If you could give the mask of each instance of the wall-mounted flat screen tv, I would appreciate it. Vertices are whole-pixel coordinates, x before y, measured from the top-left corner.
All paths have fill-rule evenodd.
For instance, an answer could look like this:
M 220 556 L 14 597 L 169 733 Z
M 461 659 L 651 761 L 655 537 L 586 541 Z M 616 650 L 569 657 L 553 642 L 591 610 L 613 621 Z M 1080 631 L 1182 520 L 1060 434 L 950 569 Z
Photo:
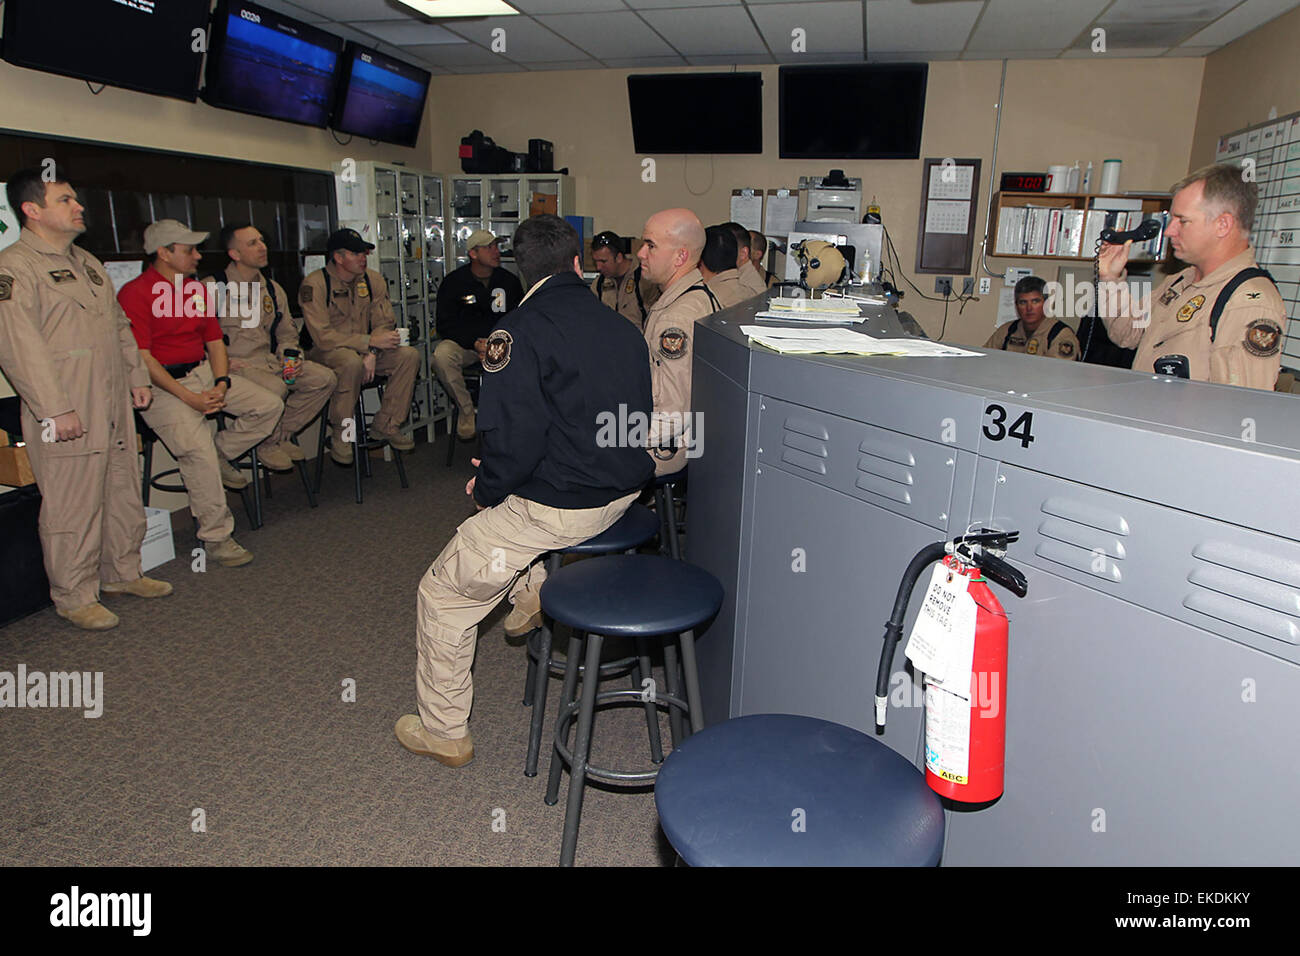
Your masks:
M 340 132 L 412 148 L 419 135 L 431 73 L 350 41 L 344 53 L 334 116 L 331 125 Z
M 840 66 L 782 66 L 779 70 L 780 157 L 802 159 L 914 159 L 919 158 L 928 70 L 926 63 L 908 64 L 852 64 Z
M 756 72 L 743 73 L 682 73 L 627 76 L 628 92 L 635 151 L 639 153 L 762 154 L 762 75 Z
M 196 41 L 195 31 L 207 31 L 209 0 L 83 0 L 74 4 L 52 0 L 8 0 L 4 4 L 4 21 L 0 55 L 15 65 L 193 102 L 196 97 L 203 45 Z
M 339 37 L 269 9 L 239 0 L 221 0 L 214 14 L 203 99 L 213 106 L 322 128 L 327 125 L 332 110 L 338 64 L 344 41 Z

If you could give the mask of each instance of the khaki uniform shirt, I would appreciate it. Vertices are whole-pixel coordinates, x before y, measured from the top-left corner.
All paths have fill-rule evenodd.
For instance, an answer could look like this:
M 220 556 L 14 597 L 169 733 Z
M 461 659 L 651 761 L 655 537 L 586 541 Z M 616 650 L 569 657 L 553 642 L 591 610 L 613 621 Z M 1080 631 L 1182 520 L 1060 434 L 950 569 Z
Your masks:
M 739 283 L 746 293 L 745 297 L 750 298 L 756 295 L 766 293 L 768 286 L 764 276 L 760 275 L 752 264 L 748 264 L 739 270 L 738 275 Z
M 715 311 L 713 299 L 704 291 L 702 275 L 696 268 L 666 287 L 649 313 L 644 334 L 650 352 L 653 405 L 654 414 L 649 431 L 649 450 L 655 461 L 656 476 L 679 471 L 685 464 L 686 448 L 680 447 L 675 453 L 665 447 L 673 442 L 674 430 L 679 434 L 691 410 L 692 354 L 695 322 Z
M 705 282 L 712 292 L 713 291 L 723 309 L 744 301 L 754 295 L 742 287 L 737 269 L 730 269 L 717 274 Z
M 1025 328 L 1021 320 L 1017 319 L 1010 323 L 1010 327 L 1002 326 L 995 330 L 983 347 L 1035 355 L 1045 355 L 1058 358 L 1078 361 L 1081 357 L 1081 349 L 1075 332 L 1061 322 L 1063 328 L 1048 343 L 1052 330 L 1059 320 L 1043 317 L 1032 335 L 1026 335 Z
M 101 261 L 74 244 L 64 254 L 24 227 L 17 242 L 0 252 L 0 366 L 22 400 L 23 435 L 31 453 L 56 457 L 81 455 L 134 446 L 134 426 L 130 388 L 150 386 L 149 373 Z M 82 438 L 61 442 L 41 442 L 42 421 L 75 410 L 86 432 Z
M 303 281 L 299 291 L 299 303 L 316 349 L 328 351 L 340 348 L 349 348 L 364 356 L 368 353 L 370 335 L 376 331 L 388 331 L 396 328 L 396 320 L 383 276 L 375 270 L 367 269 L 364 275 L 350 282 L 342 278 L 330 263 L 326 267 L 330 272 L 330 286 L 328 300 L 324 270 L 316 270 Z
M 644 319 L 637 301 L 637 285 L 635 279 L 636 265 L 619 279 L 606 279 L 600 275 L 591 284 L 592 291 L 599 296 L 602 303 L 618 312 L 629 320 L 640 330 L 644 328 Z M 641 302 L 648 314 L 649 310 L 659 297 L 660 293 L 658 286 L 643 277 L 640 282 Z
M 1209 317 L 1221 288 L 1239 271 L 1256 265 L 1254 249 L 1250 248 L 1197 281 L 1192 266 L 1168 278 L 1148 300 L 1131 302 L 1127 282 L 1116 283 L 1115 309 L 1100 307 L 1108 334 L 1117 347 L 1137 349 L 1133 370 L 1151 373 L 1156 359 L 1169 353 L 1188 356 L 1190 379 L 1272 390 L 1278 377 L 1286 316 L 1283 302 L 1275 286 L 1264 278 L 1254 278 L 1239 285 L 1224 308 L 1212 343 L 1210 339 Z
M 254 316 L 246 321 L 242 315 L 248 311 L 246 307 L 234 309 L 226 307 L 219 310 L 219 320 L 222 331 L 228 339 L 227 350 L 230 358 L 239 360 L 249 367 L 265 366 L 267 370 L 279 374 L 283 367 L 283 349 L 298 348 L 301 322 L 292 316 L 284 289 L 279 283 L 261 276 L 251 284 L 253 288 L 242 298 L 234 263 L 230 263 L 225 273 L 230 302 L 239 303 L 249 300 L 256 304 Z M 272 344 L 269 331 L 275 322 L 277 305 L 282 318 L 276 327 L 276 342 Z M 257 324 L 246 328 L 243 323 L 256 318 Z

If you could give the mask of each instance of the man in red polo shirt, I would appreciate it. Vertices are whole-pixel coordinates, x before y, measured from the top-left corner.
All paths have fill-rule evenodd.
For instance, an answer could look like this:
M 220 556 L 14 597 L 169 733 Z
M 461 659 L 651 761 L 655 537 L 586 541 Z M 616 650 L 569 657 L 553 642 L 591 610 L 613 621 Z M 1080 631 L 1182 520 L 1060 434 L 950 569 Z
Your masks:
M 143 416 L 177 460 L 205 549 L 217 561 L 228 568 L 248 563 L 253 556 L 231 538 L 235 523 L 222 486 L 241 488 L 249 481 L 231 462 L 270 435 L 282 415 L 283 403 L 276 395 L 246 379 L 228 377 L 228 358 L 215 308 L 209 306 L 206 285 L 191 277 L 201 257 L 197 247 L 209 233 L 193 232 L 176 220 L 159 220 L 144 230 L 145 249 L 155 257 L 142 275 L 123 286 L 118 295 L 155 386 L 155 399 Z M 221 410 L 237 417 L 214 438 L 205 417 Z M 292 462 L 281 452 L 282 462 L 273 453 L 259 457 L 275 470 L 291 470 Z

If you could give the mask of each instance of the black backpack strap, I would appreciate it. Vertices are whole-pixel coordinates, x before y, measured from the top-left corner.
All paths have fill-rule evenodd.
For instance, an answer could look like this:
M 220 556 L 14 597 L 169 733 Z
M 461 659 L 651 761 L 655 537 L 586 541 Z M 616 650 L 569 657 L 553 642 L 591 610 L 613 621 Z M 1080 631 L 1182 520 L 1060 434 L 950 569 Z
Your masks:
M 693 291 L 697 290 L 702 291 L 708 296 L 712 305 L 712 311 L 716 312 L 722 309 L 713 292 L 705 284 L 701 283 L 690 287 L 685 291 Z
M 598 273 L 596 280 L 595 279 L 594 291 L 597 297 L 602 299 L 603 293 L 603 285 L 604 275 Z
M 1062 321 L 1057 320 L 1048 334 L 1047 341 L 1047 347 L 1049 352 L 1055 340 L 1061 333 L 1070 327 Z
M 1217 298 L 1210 314 L 1210 330 L 1211 342 L 1214 342 L 1218 323 L 1225 308 L 1232 295 L 1241 284 L 1254 278 L 1266 278 L 1276 286 L 1276 282 L 1267 270 L 1257 267 L 1249 267 L 1240 271 L 1235 275 L 1224 285 Z
M 276 337 L 277 329 L 283 317 L 275 290 L 274 284 L 263 275 L 262 280 L 271 299 L 274 309 L 274 318 L 271 325 L 269 334 L 270 342 L 270 348 L 273 354 L 276 350 Z
M 1012 322 L 1007 324 L 1007 330 L 1004 336 L 1003 342 L 1000 348 L 1005 351 L 1008 346 L 1009 340 L 1014 330 L 1020 321 L 1017 319 Z
M 324 279 L 326 290 L 325 303 L 327 310 L 331 302 L 332 296 L 332 287 L 330 275 L 327 268 L 322 268 L 321 270 L 324 275 Z
M 642 326 L 644 327 L 647 317 L 647 311 L 644 305 L 643 298 L 640 288 L 640 284 L 642 275 L 642 267 L 638 264 L 635 269 L 634 274 L 634 286 L 637 304 L 642 318 Z

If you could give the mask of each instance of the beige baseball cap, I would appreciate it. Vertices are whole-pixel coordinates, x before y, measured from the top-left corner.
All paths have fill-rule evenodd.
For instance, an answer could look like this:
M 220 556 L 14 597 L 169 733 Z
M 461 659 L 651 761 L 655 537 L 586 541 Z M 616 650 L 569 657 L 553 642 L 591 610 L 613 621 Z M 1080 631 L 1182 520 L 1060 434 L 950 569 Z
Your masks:
M 147 253 L 154 254 L 158 248 L 176 243 L 187 245 L 199 245 L 208 238 L 209 233 L 192 231 L 182 223 L 173 219 L 162 219 L 154 222 L 144 230 L 144 248 Z
M 487 230 L 475 230 L 468 238 L 466 242 L 466 250 L 468 251 L 479 247 L 493 244 L 499 242 L 499 238 Z

